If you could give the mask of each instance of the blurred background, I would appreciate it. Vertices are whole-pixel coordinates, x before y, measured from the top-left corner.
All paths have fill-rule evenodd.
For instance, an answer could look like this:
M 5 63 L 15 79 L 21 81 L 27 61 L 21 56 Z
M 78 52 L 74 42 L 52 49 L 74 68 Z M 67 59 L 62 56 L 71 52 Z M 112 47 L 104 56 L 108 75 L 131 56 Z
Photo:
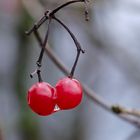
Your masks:
M 29 29 L 43 14 L 45 10 L 40 6 L 42 5 L 47 9 L 53 9 L 57 6 L 67 1 L 64 0 L 58 1 L 54 0 L 0 0 L 0 84 L 0 140 L 84 140 L 140 140 L 140 130 L 125 122 L 113 115 L 105 111 L 85 96 L 84 97 L 82 102 L 76 109 L 65 111 L 61 111 L 47 117 L 41 117 L 33 113 L 29 108 L 26 101 L 26 97 L 29 87 L 37 81 L 37 77 L 30 79 L 29 75 L 36 67 L 36 63 L 40 50 L 36 41 L 33 35 L 29 37 L 25 36 L 25 31 Z M 80 3 L 74 4 L 58 12 L 57 16 L 70 28 L 86 51 L 86 53 L 81 56 L 76 69 L 75 77 L 93 89 L 110 103 L 116 104 L 120 104 L 127 107 L 140 109 L 140 34 L 140 0 L 96 0 L 89 3 L 89 11 L 90 21 L 86 22 L 84 19 L 84 11 L 83 4 Z M 49 45 L 53 50 L 70 70 L 76 55 L 76 50 L 73 41 L 64 29 L 53 20 L 51 31 L 49 38 Z M 64 77 L 63 73 L 59 70 L 47 56 L 44 56 L 42 69 L 43 79 L 53 85 L 61 78 Z M 40 29 L 42 36 L 45 34 L 46 25 L 43 25 Z

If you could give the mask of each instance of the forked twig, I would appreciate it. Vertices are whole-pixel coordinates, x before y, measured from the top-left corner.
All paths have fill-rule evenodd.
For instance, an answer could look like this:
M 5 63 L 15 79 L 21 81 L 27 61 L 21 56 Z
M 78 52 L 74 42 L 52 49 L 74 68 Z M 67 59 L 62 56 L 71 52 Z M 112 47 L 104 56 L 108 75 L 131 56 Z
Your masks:
M 53 10 L 52 11 L 48 10 L 45 12 L 43 17 L 36 23 L 34 25 L 31 29 L 25 32 L 27 35 L 30 35 L 33 31 L 38 29 L 47 19 L 48 21 L 48 18 L 55 15 L 55 13 L 56 13 L 61 9 L 71 4 L 79 2 L 84 2 L 87 6 L 86 1 L 88 0 L 71 0 L 73 1 L 69 1 L 59 6 Z M 87 16 L 87 14 L 89 13 L 85 12 Z M 87 7 L 86 10 L 87 12 Z

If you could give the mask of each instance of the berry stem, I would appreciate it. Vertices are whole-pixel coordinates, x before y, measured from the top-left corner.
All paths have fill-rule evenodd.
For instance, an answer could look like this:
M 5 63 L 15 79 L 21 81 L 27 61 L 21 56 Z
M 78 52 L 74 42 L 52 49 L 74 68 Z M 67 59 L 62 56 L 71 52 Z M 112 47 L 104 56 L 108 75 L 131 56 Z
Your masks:
M 44 42 L 43 42 L 39 33 L 37 30 L 34 30 L 34 34 L 40 46 L 42 47 L 41 50 L 39 57 L 36 63 L 38 67 L 37 70 L 34 70 L 36 71 L 30 74 L 31 79 L 35 73 L 37 73 L 39 82 L 42 82 L 43 81 L 41 75 L 41 69 L 40 71 L 41 64 L 45 49 L 45 47 L 47 43 L 48 39 L 49 31 L 51 21 L 51 17 L 49 20 L 47 32 L 45 36 L 45 38 Z
M 37 70 L 38 80 L 39 82 L 43 82 L 41 75 L 41 71 L 39 69 Z
M 80 54 L 80 51 L 77 51 L 77 55 L 74 63 L 70 73 L 68 77 L 71 78 L 73 77 L 77 64 Z
M 59 23 L 65 28 L 72 38 L 76 46 L 78 51 L 82 51 L 83 54 L 85 52 L 82 48 L 80 44 L 76 38 L 75 36 L 70 30 L 64 23 L 54 16 L 52 18 L 54 19 Z
M 46 44 L 47 44 L 49 33 L 51 21 L 51 19 L 50 17 L 47 30 L 43 44 L 41 40 L 39 41 L 41 46 L 42 46 L 42 48 L 38 59 L 36 63 L 38 67 L 41 67 L 42 60 L 44 53 Z
M 82 48 L 80 44 L 76 38 L 75 36 L 70 30 L 64 23 L 54 16 L 52 18 L 54 19 L 59 23 L 65 28 L 72 38 L 77 48 L 77 55 L 74 63 L 71 71 L 69 77 L 71 77 L 72 78 L 74 74 L 75 69 L 79 58 L 80 52 L 84 53 L 85 52 Z

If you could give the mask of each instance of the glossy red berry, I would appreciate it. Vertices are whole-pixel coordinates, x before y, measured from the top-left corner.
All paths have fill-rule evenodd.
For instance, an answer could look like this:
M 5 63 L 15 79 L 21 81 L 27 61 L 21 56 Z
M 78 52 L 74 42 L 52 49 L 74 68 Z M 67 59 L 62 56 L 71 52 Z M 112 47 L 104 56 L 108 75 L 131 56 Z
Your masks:
M 50 115 L 52 113 L 53 113 L 55 106 L 56 102 L 55 104 L 55 98 L 56 98 L 55 94 L 55 90 L 52 86 L 47 83 L 43 82 L 39 82 L 35 84 L 28 90 L 27 101 L 28 99 L 28 104 L 32 110 L 38 114 L 43 116 Z
M 67 78 L 64 78 L 59 81 L 58 82 L 56 85 L 57 101 L 57 105 L 58 105 L 60 109 L 71 109 L 75 107 L 80 104 L 82 97 L 82 87 L 80 83 L 80 82 L 75 79 L 66 77 Z

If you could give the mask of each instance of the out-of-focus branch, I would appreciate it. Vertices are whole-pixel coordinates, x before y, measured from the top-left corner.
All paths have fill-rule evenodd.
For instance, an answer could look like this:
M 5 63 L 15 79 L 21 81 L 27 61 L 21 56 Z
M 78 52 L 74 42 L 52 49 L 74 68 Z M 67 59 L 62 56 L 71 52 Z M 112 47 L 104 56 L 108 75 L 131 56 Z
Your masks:
M 112 105 L 110 104 L 101 97 L 95 93 L 92 89 L 90 89 L 87 85 L 83 84 L 83 89 L 86 95 L 93 101 L 101 107 L 109 112 L 113 113 L 117 116 L 130 123 L 140 128 L 140 119 L 139 119 L 135 117 L 140 117 L 140 112 L 139 110 L 127 109 L 123 107 L 116 105 Z M 30 7 L 34 7 L 34 9 L 37 9 L 33 11 L 43 11 L 42 12 L 43 15 L 44 8 L 41 5 L 37 0 L 21 0 L 23 5 L 28 12 L 32 17 L 36 19 L 36 16 L 38 19 L 38 14 L 37 12 L 33 12 L 32 8 Z M 47 54 L 57 67 L 66 75 L 70 74 L 69 73 L 69 72 L 65 66 L 62 62 L 52 50 L 47 45 L 45 50 Z M 132 116 L 134 117 L 131 117 Z
M 123 107 L 119 105 L 112 105 L 112 109 L 114 112 L 123 114 L 128 115 L 134 116 L 140 118 L 140 110 L 134 109 L 130 109 Z

